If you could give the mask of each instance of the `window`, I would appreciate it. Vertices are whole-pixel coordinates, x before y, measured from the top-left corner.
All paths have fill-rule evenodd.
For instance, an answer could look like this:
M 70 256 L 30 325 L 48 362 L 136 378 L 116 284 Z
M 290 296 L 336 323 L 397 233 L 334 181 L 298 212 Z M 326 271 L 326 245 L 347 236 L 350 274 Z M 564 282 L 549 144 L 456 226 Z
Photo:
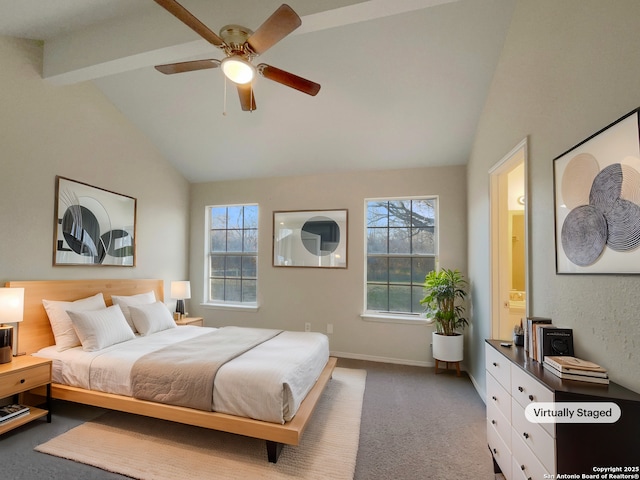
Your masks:
M 420 301 L 424 296 L 422 284 L 428 272 L 435 269 L 438 252 L 437 217 L 437 196 L 405 199 L 378 199 L 366 201 L 366 310 L 370 312 L 387 313 L 417 314 L 423 311 Z
M 209 288 L 208 303 L 230 303 L 256 305 L 257 293 L 258 220 L 258 205 L 237 205 L 235 206 L 215 206 L 207 207 L 208 231 L 209 238 L 208 269 L 208 282 Z

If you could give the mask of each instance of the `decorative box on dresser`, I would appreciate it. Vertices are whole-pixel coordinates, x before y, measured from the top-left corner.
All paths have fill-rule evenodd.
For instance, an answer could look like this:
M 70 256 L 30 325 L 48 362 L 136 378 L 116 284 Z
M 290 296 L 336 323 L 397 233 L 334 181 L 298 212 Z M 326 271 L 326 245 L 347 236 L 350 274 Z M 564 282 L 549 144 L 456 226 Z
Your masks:
M 558 478 L 560 474 L 595 475 L 597 467 L 615 467 L 632 469 L 628 473 L 637 474 L 640 463 L 640 395 L 614 383 L 605 385 L 562 379 L 545 370 L 539 362 L 529 359 L 522 347 L 503 347 L 497 340 L 487 340 L 485 345 L 486 372 L 487 442 L 493 457 L 496 472 L 501 471 L 507 480 L 537 480 Z M 525 418 L 525 409 L 530 402 L 613 402 L 621 408 L 621 418 L 615 423 L 533 423 Z

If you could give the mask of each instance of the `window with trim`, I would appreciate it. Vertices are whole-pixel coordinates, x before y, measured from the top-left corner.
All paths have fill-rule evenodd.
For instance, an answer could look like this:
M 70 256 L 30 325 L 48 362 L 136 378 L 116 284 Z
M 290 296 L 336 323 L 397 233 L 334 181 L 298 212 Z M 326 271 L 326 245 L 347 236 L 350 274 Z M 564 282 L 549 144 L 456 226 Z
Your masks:
M 438 208 L 437 197 L 417 197 L 413 198 L 381 199 L 370 199 L 366 201 L 366 311 L 370 313 L 416 315 L 425 310 L 419 301 L 424 297 L 423 285 L 427 272 L 436 269 L 438 250 Z
M 225 205 L 207 207 L 207 229 L 209 238 L 208 257 L 208 303 L 216 303 L 250 305 L 256 305 L 257 299 L 258 216 L 258 205 Z

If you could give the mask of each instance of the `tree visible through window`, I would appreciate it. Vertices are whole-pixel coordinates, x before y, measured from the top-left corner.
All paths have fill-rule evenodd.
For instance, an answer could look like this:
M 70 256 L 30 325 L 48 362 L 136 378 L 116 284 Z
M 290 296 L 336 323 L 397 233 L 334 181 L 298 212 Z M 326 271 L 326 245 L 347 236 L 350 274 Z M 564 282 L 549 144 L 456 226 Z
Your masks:
M 422 286 L 427 273 L 435 269 L 438 250 L 437 231 L 437 197 L 423 198 L 371 200 L 366 201 L 366 225 L 367 231 L 366 244 L 366 270 L 367 274 L 366 291 L 366 311 L 408 313 L 417 313 L 423 310 L 419 302 L 424 296 Z
M 209 252 L 208 259 L 209 295 L 208 301 L 212 303 L 229 303 L 256 304 L 257 292 L 258 219 L 258 205 L 239 205 L 237 206 L 216 206 L 208 207 Z

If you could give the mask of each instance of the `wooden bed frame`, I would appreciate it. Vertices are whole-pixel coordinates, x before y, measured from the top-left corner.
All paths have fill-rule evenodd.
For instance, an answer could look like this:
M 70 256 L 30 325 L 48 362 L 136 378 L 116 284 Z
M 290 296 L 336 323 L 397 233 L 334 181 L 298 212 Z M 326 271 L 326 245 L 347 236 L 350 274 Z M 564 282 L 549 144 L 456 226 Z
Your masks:
M 294 418 L 283 425 L 235 416 L 146 401 L 124 396 L 88 390 L 55 383 L 51 387 L 52 398 L 162 419 L 266 440 L 269 461 L 275 463 L 284 445 L 298 445 L 320 397 L 332 375 L 337 359 L 331 357 L 315 385 L 301 404 Z M 164 284 L 163 280 L 115 279 L 109 280 L 12 281 L 6 283 L 6 287 L 24 288 L 24 321 L 19 324 L 18 351 L 31 354 L 47 346 L 54 345 L 54 338 L 47 315 L 41 299 L 72 301 L 102 292 L 107 306 L 112 304 L 111 295 L 132 295 L 154 291 L 157 300 L 164 301 Z

